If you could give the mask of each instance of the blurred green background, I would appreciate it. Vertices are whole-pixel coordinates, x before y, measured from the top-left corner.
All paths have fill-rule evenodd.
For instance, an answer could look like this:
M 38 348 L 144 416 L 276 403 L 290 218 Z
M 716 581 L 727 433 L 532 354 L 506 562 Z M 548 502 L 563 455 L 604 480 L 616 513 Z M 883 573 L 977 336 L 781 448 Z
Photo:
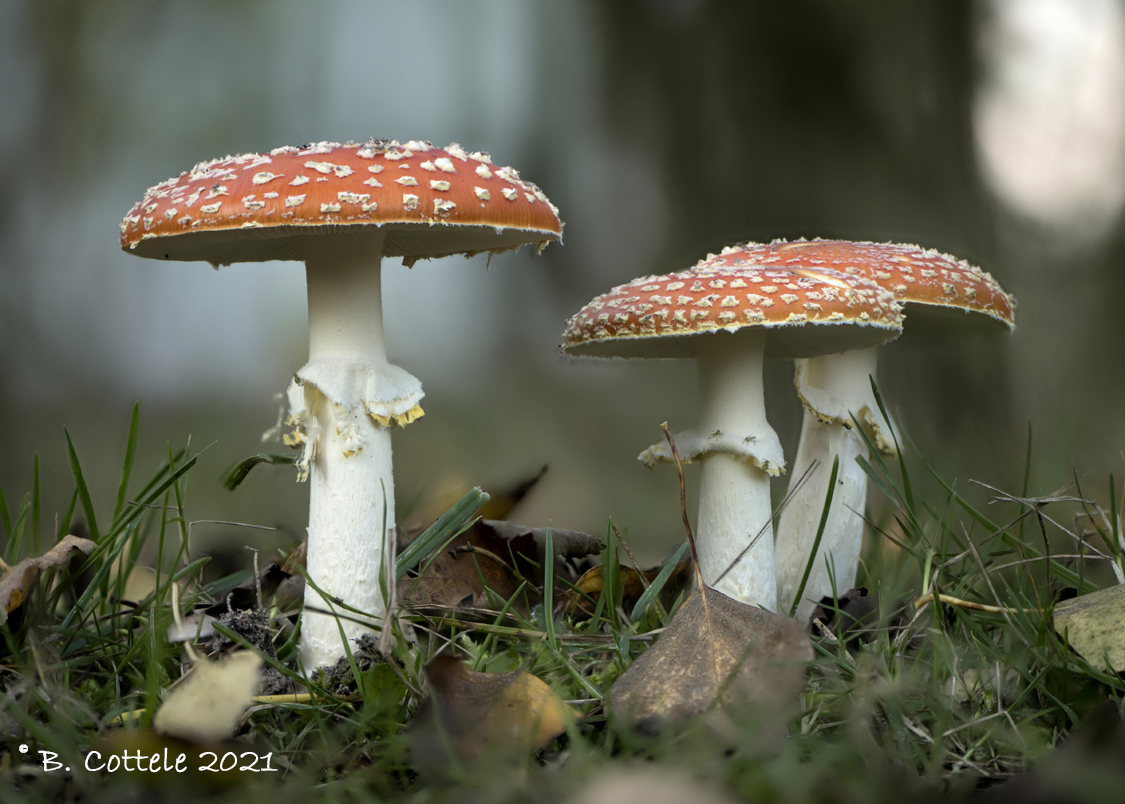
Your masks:
M 136 478 L 147 477 L 172 445 L 211 446 L 189 479 L 188 516 L 278 527 L 277 535 L 214 523 L 192 528 L 201 548 L 231 551 L 296 541 L 303 536 L 307 495 L 288 468 L 260 467 L 234 495 L 221 489 L 218 479 L 233 462 L 267 448 L 260 436 L 277 422 L 281 391 L 305 356 L 304 274 L 298 263 L 242 264 L 214 271 L 204 264 L 156 264 L 120 252 L 117 223 L 147 187 L 213 157 L 317 140 L 424 139 L 485 150 L 544 189 L 566 221 L 565 244 L 543 252 L 421 262 L 409 271 L 391 259 L 383 272 L 390 357 L 424 381 L 426 417 L 395 436 L 396 482 L 400 512 L 418 511 L 473 484 L 499 485 L 551 467 L 514 518 L 601 534 L 612 516 L 642 561 L 655 562 L 682 533 L 674 471 L 643 469 L 634 456 L 660 437 L 660 421 L 682 430 L 696 421 L 696 374 L 690 363 L 573 362 L 556 350 L 566 319 L 594 296 L 638 275 L 681 270 L 731 241 L 817 236 L 909 242 L 949 252 L 985 268 L 1018 298 L 1018 331 L 1008 339 L 892 344 L 881 359 L 881 388 L 904 430 L 947 477 L 1020 491 L 1029 422 L 1034 433 L 1033 493 L 1051 492 L 1078 471 L 1088 493 L 1106 500 L 1106 475 L 1121 466 L 1125 252 L 1125 10 L 1118 0 L 877 0 L 526 2 L 219 0 L 11 0 L 0 9 L 0 485 L 13 509 L 31 485 L 33 455 L 39 454 L 45 528 L 73 491 L 62 427 L 70 428 L 102 518 L 111 514 L 132 403 L 140 399 L 143 426 Z M 789 365 L 767 367 L 768 415 L 792 456 L 800 421 Z

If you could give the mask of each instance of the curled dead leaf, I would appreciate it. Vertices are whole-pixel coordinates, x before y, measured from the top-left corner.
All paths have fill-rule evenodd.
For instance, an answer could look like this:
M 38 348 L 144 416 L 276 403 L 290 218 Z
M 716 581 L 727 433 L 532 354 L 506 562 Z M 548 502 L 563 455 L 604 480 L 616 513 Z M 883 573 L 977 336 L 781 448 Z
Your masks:
M 40 571 L 64 565 L 76 554 L 90 555 L 97 546 L 92 540 L 68 534 L 53 547 L 41 556 L 27 558 L 6 569 L 0 577 L 0 625 L 7 621 L 7 616 L 21 606 L 30 593 L 32 586 Z

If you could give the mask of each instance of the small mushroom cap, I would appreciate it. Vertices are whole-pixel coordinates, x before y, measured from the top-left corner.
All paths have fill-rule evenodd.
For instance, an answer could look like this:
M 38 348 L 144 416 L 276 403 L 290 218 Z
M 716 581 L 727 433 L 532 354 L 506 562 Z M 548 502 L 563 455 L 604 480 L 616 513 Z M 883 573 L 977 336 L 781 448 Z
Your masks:
M 801 269 L 762 267 L 748 259 L 744 246 L 731 246 L 682 272 L 638 278 L 594 299 L 569 320 L 561 348 L 569 354 L 608 357 L 695 357 L 698 342 L 692 336 L 720 333 L 764 333 L 766 358 L 799 358 L 871 346 L 893 338 L 901 331 L 902 315 L 892 293 L 870 280 L 829 270 L 807 271 Z
M 861 276 L 877 282 L 894 293 L 896 299 L 904 305 L 908 332 L 987 333 L 1014 330 L 1015 301 L 987 272 L 949 255 L 912 245 L 831 240 L 777 240 L 767 244 L 746 244 L 746 258 L 765 268 L 788 268 L 814 270 L 829 269 L 853 276 Z
M 521 179 L 514 169 L 493 165 L 487 153 L 469 153 L 455 143 L 442 150 L 427 142 L 370 140 L 365 143 L 323 143 L 278 148 L 266 154 L 245 154 L 197 164 L 192 170 L 150 188 L 121 222 L 121 247 L 129 253 L 151 258 L 208 261 L 216 264 L 281 259 L 303 260 L 306 236 L 369 227 L 386 231 L 385 256 L 401 256 L 408 265 L 421 258 L 513 249 L 528 243 L 546 244 L 561 237 L 562 226 L 556 209 L 537 186 Z

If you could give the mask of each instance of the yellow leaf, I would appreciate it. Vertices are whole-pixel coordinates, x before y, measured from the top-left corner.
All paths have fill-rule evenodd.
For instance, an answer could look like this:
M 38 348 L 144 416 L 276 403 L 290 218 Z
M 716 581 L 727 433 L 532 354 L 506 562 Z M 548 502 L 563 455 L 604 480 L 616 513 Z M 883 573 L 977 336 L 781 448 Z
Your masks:
M 258 654 L 248 651 L 240 651 L 232 654 L 221 662 L 201 661 L 191 671 L 189 676 L 173 691 L 156 712 L 153 723 L 155 731 L 189 741 L 199 743 L 216 741 L 228 738 L 244 712 L 250 705 L 257 690 L 262 659 Z
M 520 670 L 504 673 L 483 673 L 472 671 L 459 659 L 449 656 L 439 656 L 426 665 L 425 673 L 431 696 L 415 722 L 413 751 L 415 763 L 424 767 L 439 768 L 445 765 L 447 752 L 464 761 L 475 760 L 487 754 L 524 753 L 543 747 L 564 732 L 568 723 L 579 719 L 580 715 L 570 707 L 541 679 Z

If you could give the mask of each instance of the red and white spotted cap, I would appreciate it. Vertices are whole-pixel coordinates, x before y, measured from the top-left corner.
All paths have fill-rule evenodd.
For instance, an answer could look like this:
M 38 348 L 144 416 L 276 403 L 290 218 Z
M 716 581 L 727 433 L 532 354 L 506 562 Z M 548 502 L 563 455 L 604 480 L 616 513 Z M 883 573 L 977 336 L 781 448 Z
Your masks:
M 562 347 L 568 354 L 608 357 L 692 357 L 696 352 L 692 335 L 749 331 L 765 333 L 766 358 L 799 358 L 860 348 L 893 339 L 901 330 L 901 309 L 890 291 L 865 278 L 828 270 L 807 271 L 800 268 L 763 266 L 748 257 L 747 249 L 757 245 L 727 247 L 719 255 L 710 255 L 688 271 L 638 278 L 592 300 L 568 322 Z
M 151 258 L 210 261 L 215 264 L 282 259 L 303 259 L 303 240 L 307 235 L 375 226 L 386 232 L 384 256 L 401 256 L 408 265 L 421 258 L 503 251 L 534 242 L 540 248 L 561 237 L 562 226 L 556 209 L 538 187 L 521 179 L 514 169 L 493 165 L 488 154 L 467 151 L 455 144 L 442 149 L 419 141 L 370 140 L 365 143 L 324 143 L 278 148 L 266 154 L 245 154 L 197 164 L 192 170 L 150 188 L 121 222 L 121 247 L 130 253 Z
M 987 272 L 949 255 L 912 245 L 831 240 L 779 240 L 766 244 L 747 244 L 746 259 L 764 268 L 787 268 L 813 270 L 829 269 L 853 276 L 861 276 L 875 281 L 893 292 L 897 300 L 904 305 L 909 331 L 926 330 L 953 330 L 986 332 L 1014 330 L 1015 301 Z

